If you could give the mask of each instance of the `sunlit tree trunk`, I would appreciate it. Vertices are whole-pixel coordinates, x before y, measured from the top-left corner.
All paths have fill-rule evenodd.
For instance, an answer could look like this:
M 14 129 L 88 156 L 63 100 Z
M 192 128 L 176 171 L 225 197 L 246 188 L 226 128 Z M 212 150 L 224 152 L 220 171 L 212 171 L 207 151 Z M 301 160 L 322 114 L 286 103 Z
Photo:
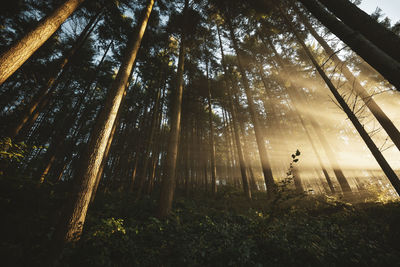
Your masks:
M 44 158 L 45 167 L 41 169 L 40 177 L 38 179 L 40 183 L 43 183 L 46 177 L 53 165 L 57 157 L 64 157 L 65 152 L 68 148 L 65 146 L 67 145 L 64 141 L 74 123 L 74 121 L 77 117 L 82 104 L 84 103 L 84 98 L 90 93 L 89 91 L 93 82 L 92 80 L 86 87 L 84 92 L 80 95 L 78 100 L 75 104 L 72 112 L 68 113 L 65 112 L 65 109 L 63 109 L 59 112 L 60 118 L 59 120 L 63 121 L 62 125 L 57 129 L 55 129 L 53 136 L 54 139 L 51 144 Z M 97 67 L 101 66 L 101 65 L 109 49 L 107 49 Z
M 392 31 L 388 29 L 354 4 L 348 0 L 318 0 L 324 5 L 335 15 L 347 25 L 354 30 L 359 32 L 375 45 L 394 59 L 400 62 L 400 37 L 398 36 Z
M 369 41 L 362 35 L 358 32 L 353 30 L 327 11 L 324 8 L 320 3 L 315 0 L 298 0 L 304 4 L 311 13 L 333 33 L 349 46 L 354 51 L 359 55 L 374 68 L 384 77 L 398 89 L 396 90 L 400 90 L 400 63 L 395 60 Z
M 233 103 L 233 96 L 232 91 L 227 82 L 228 75 L 226 65 L 224 59 L 224 53 L 219 26 L 217 25 L 218 36 L 222 59 L 222 65 L 224 70 L 225 88 L 228 94 L 228 101 L 231 117 L 232 115 L 232 126 L 235 138 L 236 145 L 239 161 L 240 170 L 241 174 L 244 192 L 247 198 L 251 200 L 251 192 L 247 175 L 246 170 L 246 164 L 243 153 L 242 146 L 240 139 L 239 128 L 237 118 L 236 110 Z
M 44 43 L 79 6 L 85 0 L 67 0 L 47 17 L 40 21 L 36 27 L 13 45 L 4 53 L 0 57 L 0 86 L 10 76 Z
M 308 138 L 314 152 L 316 156 L 321 169 L 332 193 L 336 193 L 334 188 L 330 177 L 322 161 L 318 151 L 316 148 L 313 140 L 301 114 L 300 114 L 298 106 L 298 102 L 302 102 L 302 104 L 306 104 L 298 98 L 293 97 L 293 91 L 295 92 L 298 90 L 295 88 L 290 88 L 293 86 L 289 86 L 287 87 L 285 86 L 288 94 L 291 99 L 295 109 L 295 114 L 297 114 L 299 120 Z M 268 42 L 269 46 L 270 46 L 274 53 L 274 58 L 285 73 L 288 73 L 283 62 L 273 44 L 269 38 L 266 38 Z M 264 80 L 262 71 L 260 71 L 260 74 L 263 80 Z M 264 84 L 265 88 L 267 92 L 267 89 L 265 83 Z M 281 134 L 282 137 L 282 131 L 280 130 Z M 280 128 L 278 125 L 278 131 Z M 284 81 L 281 82 L 284 83 Z
M 249 147 L 249 141 L 246 137 L 245 125 L 244 124 L 243 120 L 239 118 L 237 118 L 237 121 L 240 131 L 242 137 L 241 140 L 243 140 L 243 145 L 242 147 L 244 160 L 246 164 L 246 169 L 251 191 L 256 191 L 258 190 L 255 179 L 253 171 L 251 164 L 250 154 L 247 148 Z M 239 99 L 236 93 L 233 96 L 233 103 L 235 107 L 239 107 L 240 106 Z M 234 81 L 233 83 L 232 81 L 232 85 L 234 89 L 235 90 L 236 90 Z M 237 112 L 236 111 L 236 115 L 237 117 Z
M 247 99 L 250 116 L 253 123 L 258 149 L 265 182 L 269 196 L 274 196 L 277 187 L 274 180 L 267 152 L 264 138 L 262 132 L 262 128 L 259 122 L 258 117 L 258 112 L 255 105 L 254 101 L 247 78 L 247 76 L 242 64 L 241 59 L 241 53 L 238 46 L 233 27 L 229 17 L 227 21 L 228 26 L 232 43 L 237 56 L 238 66 L 241 76 Z
M 359 80 L 352 73 L 349 69 L 346 63 L 340 60 L 340 59 L 326 41 L 317 33 L 309 22 L 299 10 L 296 10 L 298 15 L 300 16 L 302 22 L 306 27 L 307 29 L 323 48 L 328 55 L 333 60 L 336 65 L 340 66 L 341 71 L 348 81 L 353 87 L 362 100 L 385 130 L 395 145 L 400 151 L 400 133 L 391 120 L 387 116 L 381 108 L 377 105 L 375 101 L 361 84 Z M 396 50 L 400 51 L 400 49 Z
M 184 81 L 183 77 L 184 73 L 185 49 L 186 51 L 185 29 L 181 33 L 181 38 L 177 74 L 177 84 L 176 89 L 173 93 L 171 123 L 170 134 L 168 144 L 165 175 L 163 175 L 158 210 L 158 217 L 165 217 L 171 212 L 176 180 L 176 166 L 178 150 L 180 130 L 181 126 L 181 117 L 182 101 Z M 185 22 L 189 1 L 185 0 L 185 4 L 183 12 L 183 17 Z
M 223 119 L 224 133 L 226 145 L 226 154 L 227 158 L 226 167 L 226 177 L 227 181 L 232 181 L 232 185 L 233 183 L 233 168 L 234 168 L 232 164 L 233 162 L 233 156 L 231 148 L 233 147 L 232 142 L 231 143 L 232 139 L 230 132 L 229 121 L 228 123 L 227 113 L 225 109 L 223 109 L 222 116 L 223 114 Z
M 240 130 L 238 124 L 237 118 L 237 114 L 232 102 L 230 99 L 229 103 L 230 107 L 231 121 L 230 123 L 232 127 L 233 134 L 235 138 L 235 142 L 237 151 L 237 155 L 239 160 L 240 173 L 241 173 L 243 189 L 245 194 L 248 199 L 251 199 L 251 192 L 249 184 L 249 182 L 247 174 L 247 166 L 246 162 L 244 158 L 244 155 L 240 138 Z M 228 96 L 231 100 L 232 98 L 231 90 L 229 87 L 228 89 Z
M 211 186 L 212 194 L 216 194 L 217 190 L 216 177 L 216 170 L 215 147 L 213 119 L 212 105 L 211 100 L 211 88 L 209 79 L 208 62 L 207 62 L 206 66 L 207 70 L 206 71 L 208 95 L 207 97 L 208 103 L 208 107 L 209 111 L 208 113 L 209 117 L 210 137 L 210 151 L 211 159 L 210 157 L 211 169 Z
M 242 185 L 243 183 L 243 176 L 242 165 L 240 165 L 240 159 L 238 155 L 238 150 L 234 148 L 236 147 L 237 149 L 236 137 L 233 124 L 234 122 L 232 116 L 232 114 L 228 111 L 231 107 L 230 105 L 228 109 L 226 112 L 226 117 L 228 121 L 227 124 L 231 140 L 231 145 L 230 149 L 231 155 L 231 162 L 232 170 L 231 168 L 232 173 L 231 178 L 235 187 L 239 189 L 241 185 L 237 175 L 240 173 L 242 180 Z M 243 161 L 243 165 L 246 170 L 246 163 L 247 162 Z M 247 191 L 245 191 L 246 187 L 243 187 L 244 191 L 245 195 Z M 246 175 L 245 177 L 247 177 L 247 173 L 245 171 Z M 239 135 L 239 139 L 240 141 L 240 137 Z
M 256 63 L 258 66 L 259 74 L 263 84 L 265 90 L 264 91 L 268 98 L 270 98 L 269 91 L 270 90 L 267 85 L 264 74 L 262 68 L 261 64 Z M 297 191 L 301 192 L 305 191 L 302 188 L 301 178 L 297 169 L 296 170 L 296 175 L 292 176 L 294 177 L 295 186 L 297 190 Z M 278 150 L 282 150 L 282 148 L 287 148 L 288 146 L 286 139 L 282 138 L 280 138 L 277 145 Z M 292 100 L 294 108 L 293 115 L 294 116 L 300 117 L 301 116 L 297 109 L 296 103 L 297 102 Z M 276 113 L 276 111 L 274 107 L 273 108 L 273 103 L 270 103 L 270 105 L 268 105 L 265 100 L 263 102 L 266 109 L 268 106 L 271 111 L 271 113 Z M 276 131 L 278 132 L 278 136 L 281 137 L 285 134 L 282 130 L 279 124 L 276 127 Z
M 40 111 L 38 107 L 41 102 L 45 102 L 44 105 L 46 105 L 49 101 L 44 99 L 50 96 L 53 91 L 58 83 L 62 78 L 66 68 L 75 54 L 83 45 L 85 41 L 88 37 L 94 28 L 99 14 L 92 17 L 71 48 L 64 56 L 59 64 L 56 68 L 56 72 L 50 77 L 45 86 L 42 87 L 37 94 L 33 97 L 31 101 L 25 109 L 13 128 L 10 131 L 9 137 L 13 138 L 16 137 L 25 124 L 27 124 L 28 120 L 32 117 L 30 123 L 35 121 Z M 34 116 L 33 113 L 38 113 Z M 54 88 L 52 91 L 51 88 Z
M 128 43 L 126 53 L 117 75 L 112 85 L 104 107 L 96 121 L 87 149 L 87 154 L 82 163 L 81 169 L 77 174 L 74 180 L 75 185 L 70 204 L 66 210 L 56 231 L 59 242 L 69 242 L 77 240 L 80 238 L 85 220 L 87 211 L 98 173 L 111 132 L 129 79 L 136 57 L 143 36 L 154 4 L 154 0 L 149 0 L 142 20 L 138 31 L 133 35 Z
M 88 100 L 83 103 L 84 108 L 81 112 L 79 118 L 77 118 L 77 125 L 73 132 L 72 136 L 71 141 L 63 144 L 63 149 L 59 152 L 59 157 L 63 159 L 65 158 L 65 161 L 55 168 L 56 170 L 54 171 L 55 175 L 57 181 L 61 180 L 63 172 L 71 158 L 73 152 L 72 148 L 76 143 L 78 139 L 79 135 L 78 134 L 81 128 L 88 118 L 90 110 L 86 105 L 92 101 L 93 101 L 94 93 L 95 89 L 91 89 L 96 78 L 94 78 L 86 85 L 85 92 L 89 95 Z M 99 71 L 112 44 L 112 40 L 107 47 L 103 55 L 96 68 L 95 72 L 97 75 Z M 76 105 L 79 109 L 82 103 L 83 99 Z M 69 147 L 70 143 L 73 146 Z M 85 98 L 86 94 L 83 95 Z
M 95 198 L 101 178 L 103 174 L 104 169 L 107 162 L 111 146 L 116 130 L 119 125 L 118 116 L 120 116 L 120 112 L 119 111 L 115 122 L 112 128 L 112 130 L 105 149 L 104 154 L 98 173 L 97 173 L 95 182 L 90 202 L 93 202 Z
M 326 154 L 332 168 L 342 190 L 345 194 L 352 191 L 351 190 L 350 186 L 336 159 L 336 157 L 329 143 L 326 139 L 324 135 L 320 125 L 312 116 L 307 116 Z M 295 99 L 304 105 L 307 105 L 307 100 L 302 91 L 290 85 L 287 89 L 287 91 L 293 102 L 296 105 Z M 267 38 L 269 44 L 275 55 L 275 59 L 287 75 L 285 78 L 291 81 L 290 72 L 285 66 L 282 59 L 279 55 L 277 51 L 271 41 Z M 330 188 L 333 194 L 335 191 L 332 182 L 325 168 L 323 168 L 323 172 Z M 300 117 L 300 118 L 304 125 L 304 120 Z M 290 23 L 289 20 L 285 22 Z
M 383 156 L 379 149 L 375 144 L 356 116 L 339 93 L 331 81 L 322 69 L 314 57 L 311 53 L 309 49 L 294 28 L 291 23 L 288 19 L 286 15 L 282 12 L 284 18 L 295 35 L 297 40 L 302 47 L 324 81 L 334 96 L 336 100 L 348 117 L 367 146 L 387 177 L 398 194 L 400 195 L 400 181 L 396 174 Z

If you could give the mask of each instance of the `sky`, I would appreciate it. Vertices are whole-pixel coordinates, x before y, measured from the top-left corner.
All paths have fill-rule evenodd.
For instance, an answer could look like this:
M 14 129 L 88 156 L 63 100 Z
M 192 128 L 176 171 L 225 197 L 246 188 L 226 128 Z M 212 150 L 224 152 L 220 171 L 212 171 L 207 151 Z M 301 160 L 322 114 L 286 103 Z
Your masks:
M 382 8 L 383 13 L 387 16 L 392 20 L 392 24 L 400 20 L 400 0 L 362 0 L 362 2 L 360 6 L 359 7 L 369 14 L 373 13 L 376 9 L 378 6 L 381 10 Z

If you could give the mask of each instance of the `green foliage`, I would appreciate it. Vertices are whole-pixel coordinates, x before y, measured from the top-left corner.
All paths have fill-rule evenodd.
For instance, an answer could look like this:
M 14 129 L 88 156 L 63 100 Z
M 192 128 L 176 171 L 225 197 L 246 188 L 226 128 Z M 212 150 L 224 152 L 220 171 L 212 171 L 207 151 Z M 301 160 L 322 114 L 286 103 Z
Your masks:
M 179 191 L 172 215 L 163 221 L 153 217 L 157 203 L 155 198 L 146 197 L 135 203 L 135 196 L 118 193 L 99 194 L 89 211 L 82 239 L 78 242 L 65 248 L 59 261 L 59 266 L 240 266 L 320 266 L 379 265 L 392 266 L 400 260 L 399 240 L 400 206 L 398 202 L 386 203 L 368 203 L 352 205 L 331 197 L 295 196 L 282 198 L 272 206 L 273 200 L 267 200 L 264 192 L 254 192 L 252 202 L 246 200 L 242 192 L 231 187 L 221 187 L 214 199 L 200 192 L 195 193 L 190 199 L 186 198 Z M 0 248 L 11 266 L 24 265 L 39 265 L 51 252 L 51 242 L 54 230 L 54 215 L 58 214 L 66 195 L 68 184 L 44 185 L 38 189 L 35 183 L 18 180 L 11 181 L 2 179 L 0 184 L 1 192 L 0 204 L 4 215 Z M 282 196 L 290 195 L 291 190 L 287 189 Z

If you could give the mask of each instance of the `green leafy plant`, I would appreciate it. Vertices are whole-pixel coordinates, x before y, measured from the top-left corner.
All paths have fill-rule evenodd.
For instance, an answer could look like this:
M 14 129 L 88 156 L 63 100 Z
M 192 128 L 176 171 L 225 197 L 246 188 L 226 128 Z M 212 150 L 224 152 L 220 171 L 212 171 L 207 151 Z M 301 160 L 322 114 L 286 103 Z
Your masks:
M 23 142 L 13 143 L 11 139 L 12 138 L 7 137 L 0 139 L 0 158 L 4 159 L 20 161 L 24 156 L 27 150 L 28 146 Z

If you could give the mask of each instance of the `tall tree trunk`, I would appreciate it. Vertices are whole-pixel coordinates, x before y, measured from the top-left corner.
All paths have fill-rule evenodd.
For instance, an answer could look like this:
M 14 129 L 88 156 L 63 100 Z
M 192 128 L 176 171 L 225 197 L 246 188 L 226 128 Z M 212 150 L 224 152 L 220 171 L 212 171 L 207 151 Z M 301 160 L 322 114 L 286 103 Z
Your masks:
M 215 195 L 217 191 L 216 176 L 216 169 L 215 148 L 215 144 L 213 120 L 213 116 L 211 98 L 211 88 L 209 79 L 208 62 L 207 60 L 206 65 L 207 87 L 208 91 L 208 95 L 207 100 L 208 100 L 209 118 L 210 138 L 209 136 L 210 141 L 211 167 L 211 172 L 212 194 Z
M 255 104 L 253 98 L 247 78 L 247 76 L 242 64 L 241 53 L 238 46 L 232 23 L 229 17 L 227 21 L 229 29 L 230 35 L 233 45 L 235 51 L 237 55 L 238 67 L 241 74 L 243 85 L 247 99 L 250 116 L 253 123 L 257 143 L 259 152 L 260 159 L 264 177 L 265 182 L 269 196 L 273 196 L 275 194 L 277 187 L 274 180 L 265 144 L 265 141 L 262 132 L 262 128 L 259 122 L 258 117 L 258 112 Z
M 302 22 L 306 27 L 306 28 L 324 49 L 328 56 L 331 57 L 335 64 L 339 66 L 341 71 L 344 75 L 349 83 L 353 85 L 355 91 L 360 97 L 371 112 L 384 129 L 398 149 L 400 150 L 400 132 L 393 123 L 387 116 L 382 109 L 378 106 L 373 98 L 360 83 L 359 79 L 354 76 L 348 67 L 346 63 L 340 60 L 340 59 L 326 41 L 317 33 L 309 22 L 297 7 L 298 6 L 294 6 Z M 397 51 L 400 51 L 398 48 Z
M 217 24 L 217 29 L 218 33 L 220 50 L 222 59 L 222 64 L 224 71 L 224 79 L 225 81 L 224 86 L 227 91 L 228 95 L 228 102 L 230 111 L 232 118 L 232 123 L 231 123 L 233 130 L 235 138 L 237 151 L 238 156 L 241 175 L 244 192 L 247 198 L 251 200 L 251 192 L 247 175 L 246 168 L 246 163 L 244 159 L 244 156 L 240 139 L 239 128 L 237 118 L 236 110 L 233 103 L 233 96 L 231 87 L 227 83 L 228 72 L 224 58 L 224 52 L 219 27 Z M 232 139 L 233 141 L 233 136 Z M 232 159 L 233 161 L 233 156 Z
M 58 129 L 55 129 L 53 136 L 54 138 L 44 158 L 45 158 L 44 162 L 46 163 L 45 167 L 41 169 L 40 177 L 38 179 L 40 183 L 43 183 L 47 175 L 52 167 L 54 162 L 57 157 L 64 157 L 65 152 L 67 143 L 63 142 L 67 136 L 71 128 L 74 124 L 74 120 L 78 117 L 79 110 L 84 102 L 85 97 L 90 93 L 90 89 L 93 82 L 94 81 L 90 81 L 86 87 L 84 91 L 79 97 L 77 101 L 74 105 L 72 112 L 67 113 L 65 108 L 62 108 L 60 112 L 60 119 L 56 119 L 64 122 L 62 124 Z M 107 49 L 97 67 L 101 66 L 101 65 L 108 51 Z
M 375 45 L 398 62 L 400 62 L 400 37 L 398 36 L 392 31 L 388 29 L 354 4 L 348 0 L 318 0 L 324 5 L 335 15 L 348 26 L 354 30 L 359 32 Z
M 184 66 L 186 47 L 186 43 L 185 30 L 182 30 L 177 73 L 177 84 L 176 91 L 173 92 L 171 123 L 170 135 L 169 137 L 167 153 L 165 174 L 163 176 L 157 216 L 161 218 L 166 217 L 171 212 L 176 180 L 176 166 L 178 151 L 179 139 L 181 123 L 181 115 L 183 91 L 184 82 L 183 78 L 184 72 Z M 185 0 L 185 5 L 183 11 L 183 20 L 185 21 L 189 3 L 189 0 Z
M 119 125 L 119 121 L 120 111 L 119 111 L 111 132 L 109 139 L 108 139 L 104 153 L 103 159 L 102 159 L 98 173 L 97 173 L 95 182 L 91 196 L 90 202 L 92 203 L 94 201 L 102 175 L 103 175 L 104 168 L 107 162 L 111 146 L 116 130 Z
M 315 0 L 299 0 L 313 15 L 333 33 L 349 46 L 354 51 L 387 79 L 391 83 L 395 86 L 397 90 L 400 90 L 400 63 L 385 53 L 369 41 L 362 35 L 358 32 L 353 30 L 323 8 L 320 3 Z
M 154 185 L 155 176 L 156 172 L 156 168 L 158 165 L 159 160 L 162 149 L 162 145 L 164 142 L 164 135 L 162 134 L 164 131 L 164 125 L 162 124 L 163 118 L 163 109 L 165 100 L 166 88 L 166 80 L 164 80 L 164 84 L 163 88 L 162 99 L 161 103 L 160 108 L 157 112 L 158 117 L 157 118 L 157 127 L 154 142 L 152 150 L 152 165 L 149 176 L 149 181 L 147 185 L 147 189 L 145 193 L 150 194 L 153 189 Z
M 80 238 L 85 220 L 87 211 L 97 176 L 112 129 L 130 76 L 136 57 L 143 36 L 154 4 L 154 0 L 149 0 L 146 8 L 144 14 L 139 30 L 132 35 L 127 47 L 126 54 L 115 79 L 112 85 L 104 107 L 96 121 L 87 149 L 87 154 L 83 161 L 81 168 L 74 180 L 75 185 L 70 204 L 63 215 L 56 231 L 57 238 L 61 243 L 74 241 Z
M 336 177 L 342 190 L 345 194 L 352 191 L 351 190 L 350 186 L 336 159 L 336 157 L 328 141 L 327 141 L 319 123 L 311 116 L 308 116 L 308 120 L 309 120 L 315 132 L 323 147 L 329 161 Z M 291 85 L 286 89 L 289 95 L 296 107 L 296 101 L 293 100 L 297 99 L 302 105 L 307 105 L 307 98 L 301 93 L 299 89 L 295 88 Z M 294 82 L 291 78 L 290 72 L 285 66 L 282 59 L 279 55 L 272 42 L 267 38 L 269 44 L 275 55 L 275 59 L 277 62 L 287 75 L 283 76 L 288 80 Z M 325 168 L 323 166 L 323 172 L 333 194 L 335 191 L 333 185 L 329 176 Z M 304 120 L 300 117 L 302 123 L 304 124 Z M 286 23 L 290 23 L 287 19 Z
M 130 175 L 131 176 L 129 190 L 131 192 L 133 192 L 134 188 L 134 186 L 137 182 L 136 183 L 136 179 L 141 170 L 139 168 L 139 163 L 141 163 L 142 155 L 144 147 L 144 143 L 140 141 L 147 136 L 146 135 L 148 130 L 147 124 L 148 120 L 147 120 L 149 113 L 147 110 L 149 105 L 150 99 L 150 97 L 146 97 L 146 98 L 143 104 L 143 113 L 140 119 L 139 125 L 139 129 L 144 129 L 137 133 L 137 137 L 134 141 L 133 150 L 136 151 L 135 156 L 134 167 Z
M 246 167 L 251 191 L 256 191 L 258 190 L 251 164 L 250 154 L 247 148 L 251 146 L 249 146 L 249 141 L 246 136 L 245 126 L 243 120 L 238 118 L 237 119 L 239 128 L 242 136 L 243 144 L 243 152 L 244 160 L 246 163 Z M 239 98 L 236 93 L 233 97 L 233 100 L 234 106 L 238 107 L 240 106 L 239 99 Z M 235 83 L 232 83 L 233 87 L 234 87 Z
M 0 86 L 10 76 L 44 43 L 78 7 L 85 0 L 67 0 L 47 17 L 40 21 L 36 27 L 13 45 L 4 53 L 0 57 Z
M 224 108 L 222 112 L 223 117 L 224 135 L 226 143 L 226 154 L 227 158 L 226 167 L 226 177 L 227 181 L 232 181 L 233 183 L 233 170 L 234 166 L 232 165 L 233 159 L 232 161 L 233 155 L 231 148 L 233 147 L 231 140 L 232 141 L 228 119 L 227 112 Z
M 244 158 L 244 155 L 240 138 L 240 130 L 238 124 L 237 118 L 237 114 L 232 101 L 233 100 L 229 100 L 230 108 L 231 119 L 230 123 L 232 127 L 233 134 L 235 138 L 235 142 L 237 150 L 237 154 L 239 161 L 240 173 L 241 173 L 243 188 L 245 194 L 248 199 L 251 199 L 251 190 L 249 184 L 249 180 L 247 174 L 247 165 Z M 231 89 L 229 87 L 228 90 L 228 98 L 232 99 Z
M 139 178 L 139 182 L 136 200 L 139 200 L 141 196 L 142 192 L 146 179 L 149 165 L 150 161 L 150 156 L 151 148 L 153 147 L 154 137 L 156 132 L 156 128 L 158 119 L 158 115 L 160 103 L 161 93 L 161 89 L 160 87 L 157 91 L 155 102 L 153 109 L 152 119 L 150 127 L 149 138 L 148 136 L 147 146 L 145 149 L 144 161 L 143 168 L 141 174 Z M 161 76 L 162 78 L 162 74 L 161 72 Z
M 383 156 L 379 149 L 375 144 L 356 116 L 339 93 L 331 81 L 322 69 L 298 33 L 297 33 L 292 24 L 284 13 L 281 11 L 284 18 L 295 35 L 297 40 L 302 47 L 320 75 L 334 96 L 336 100 L 348 117 L 367 146 L 387 177 L 398 194 L 400 195 L 400 181 L 396 174 Z
M 65 162 L 59 164 L 55 171 L 55 177 L 58 177 L 57 181 L 61 180 L 62 173 L 70 160 L 72 156 L 73 151 L 71 147 L 75 146 L 79 136 L 78 133 L 81 128 L 88 118 L 90 110 L 86 105 L 93 100 L 94 93 L 94 89 L 90 90 L 96 78 L 93 78 L 89 83 L 88 81 L 85 91 L 86 93 L 82 96 L 84 97 L 88 94 L 87 100 L 82 105 L 86 107 L 81 111 L 81 115 L 77 119 L 77 125 L 74 130 L 72 136 L 72 141 L 67 143 L 65 141 L 62 147 L 64 148 L 59 152 L 59 157 L 63 159 L 66 158 Z M 96 73 L 98 73 L 112 44 L 112 40 L 107 47 L 103 55 L 96 68 Z M 76 105 L 79 109 L 82 104 L 83 98 Z M 79 110 L 75 113 L 79 114 Z M 68 146 L 69 144 L 73 144 L 69 147 Z
M 47 82 L 32 99 L 19 118 L 14 127 L 10 130 L 9 137 L 13 138 L 17 136 L 22 128 L 27 124 L 31 124 L 35 121 L 43 106 L 46 106 L 49 101 L 49 99 L 64 75 L 66 70 L 77 51 L 80 49 L 93 30 L 95 26 L 98 21 L 97 19 L 100 13 L 100 12 L 93 16 L 90 20 L 73 45 L 67 52 L 62 59 L 56 68 L 56 70 L 51 76 Z

